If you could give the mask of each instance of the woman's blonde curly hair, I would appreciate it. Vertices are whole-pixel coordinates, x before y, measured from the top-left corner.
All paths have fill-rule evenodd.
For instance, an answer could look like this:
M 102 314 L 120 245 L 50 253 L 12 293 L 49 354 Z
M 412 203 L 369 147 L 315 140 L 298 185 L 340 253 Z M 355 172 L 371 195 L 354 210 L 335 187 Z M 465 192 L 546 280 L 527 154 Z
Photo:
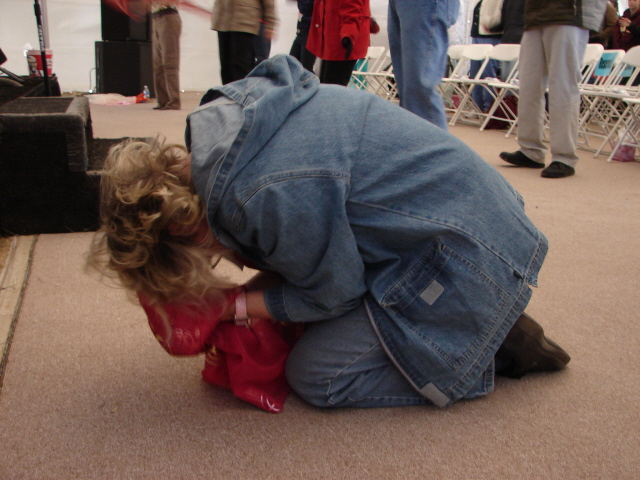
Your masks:
M 112 147 L 106 160 L 100 188 L 100 211 L 101 227 L 93 242 L 87 264 L 106 274 L 116 274 L 122 284 L 133 292 L 142 293 L 149 302 L 158 306 L 170 301 L 196 305 L 216 296 L 222 288 L 230 288 L 231 284 L 213 276 L 211 264 L 232 253 L 218 244 L 209 230 L 206 239 L 194 240 L 205 218 L 205 204 L 195 192 L 186 161 L 186 149 L 178 145 L 167 145 L 157 138 L 150 143 L 129 140 Z

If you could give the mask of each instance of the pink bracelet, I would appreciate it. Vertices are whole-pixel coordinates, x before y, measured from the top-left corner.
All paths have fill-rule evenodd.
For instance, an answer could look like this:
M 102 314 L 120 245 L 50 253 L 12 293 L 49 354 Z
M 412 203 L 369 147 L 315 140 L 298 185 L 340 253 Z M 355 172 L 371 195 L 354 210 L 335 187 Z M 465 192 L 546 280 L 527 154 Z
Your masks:
M 240 292 L 235 300 L 235 311 L 234 322 L 236 326 L 250 327 L 251 325 L 250 317 L 249 317 L 247 309 L 246 294 L 244 287 L 242 287 Z

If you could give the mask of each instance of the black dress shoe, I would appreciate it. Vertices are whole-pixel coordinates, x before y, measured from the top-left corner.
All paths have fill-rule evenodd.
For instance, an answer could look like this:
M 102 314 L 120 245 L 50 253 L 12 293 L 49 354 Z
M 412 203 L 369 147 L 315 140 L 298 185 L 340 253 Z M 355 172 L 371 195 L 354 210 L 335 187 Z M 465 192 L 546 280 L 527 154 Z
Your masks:
M 558 161 L 554 161 L 546 168 L 541 172 L 541 176 L 545 178 L 562 178 L 574 175 L 575 173 L 575 169 L 568 165 Z
M 505 161 L 513 165 L 521 167 L 534 168 L 544 168 L 544 163 L 537 162 L 532 160 L 520 151 L 514 152 L 501 152 L 499 156 Z
M 164 108 L 164 106 L 158 105 L 152 108 L 155 110 L 163 110 Z
M 497 374 L 513 378 L 520 378 L 526 374 L 532 372 L 555 371 L 563 369 L 570 362 L 570 356 L 557 344 L 545 336 L 542 327 L 524 312 L 518 319 L 510 331 L 496 354 L 497 361 L 505 366 L 497 371 Z

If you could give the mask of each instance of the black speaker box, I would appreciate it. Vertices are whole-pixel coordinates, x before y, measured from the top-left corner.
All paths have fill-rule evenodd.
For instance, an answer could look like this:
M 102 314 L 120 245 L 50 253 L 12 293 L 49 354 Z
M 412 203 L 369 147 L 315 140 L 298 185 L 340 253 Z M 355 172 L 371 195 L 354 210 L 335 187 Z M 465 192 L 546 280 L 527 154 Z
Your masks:
M 150 14 L 142 15 L 139 20 L 135 20 L 128 16 L 113 9 L 101 1 L 101 17 L 102 39 L 106 41 L 136 41 L 151 42 L 151 33 Z
M 109 42 L 95 42 L 97 86 L 98 93 L 116 93 L 126 96 L 133 96 L 142 92 L 145 85 L 148 86 L 152 97 L 155 96 L 153 85 L 152 48 L 151 43 L 141 42 L 123 42 L 109 41 Z
M 87 140 L 92 137 L 92 132 L 88 100 L 84 97 L 35 97 L 17 99 L 0 106 L 0 235 L 29 235 L 39 233 L 57 233 L 73 231 L 95 230 L 98 226 L 98 198 L 99 174 L 88 172 L 88 149 Z

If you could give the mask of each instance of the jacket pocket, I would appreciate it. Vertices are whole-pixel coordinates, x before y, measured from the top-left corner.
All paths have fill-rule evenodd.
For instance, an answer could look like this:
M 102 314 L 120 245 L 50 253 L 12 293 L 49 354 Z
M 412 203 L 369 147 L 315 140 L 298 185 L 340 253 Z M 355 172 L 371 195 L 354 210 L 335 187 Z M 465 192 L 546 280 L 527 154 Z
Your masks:
M 414 268 L 389 290 L 381 303 L 397 322 L 401 322 L 454 369 L 459 368 L 476 355 L 492 337 L 505 316 L 511 298 L 492 278 L 464 256 L 445 245 L 438 242 L 431 246 L 419 263 L 424 268 Z

